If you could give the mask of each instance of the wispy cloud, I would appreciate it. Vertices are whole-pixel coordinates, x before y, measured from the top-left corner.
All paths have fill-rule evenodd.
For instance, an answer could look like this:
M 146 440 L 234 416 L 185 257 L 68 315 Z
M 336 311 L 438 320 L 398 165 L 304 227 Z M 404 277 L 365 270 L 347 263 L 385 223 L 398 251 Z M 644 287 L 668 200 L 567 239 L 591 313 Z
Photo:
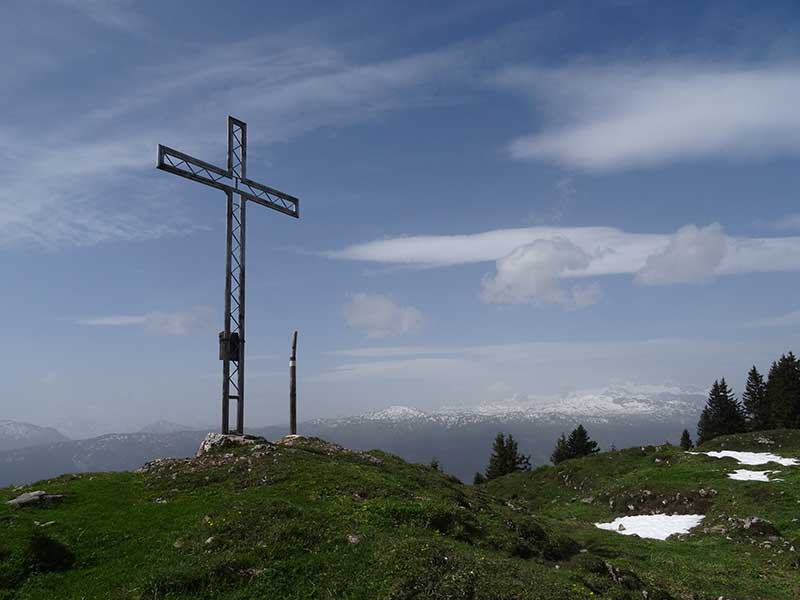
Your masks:
M 139 327 L 152 334 L 179 336 L 189 335 L 195 332 L 213 329 L 213 313 L 211 307 L 205 306 L 196 306 L 185 309 L 168 312 L 158 311 L 135 315 L 116 315 L 100 316 L 80 319 L 75 322 L 80 325 L 102 327 Z
M 402 306 L 385 296 L 377 294 L 356 293 L 343 307 L 342 313 L 349 326 L 366 334 L 371 337 L 385 337 L 401 335 L 418 330 L 423 321 L 422 313 L 417 309 L 411 306 Z
M 505 281 L 516 281 L 531 269 L 536 270 L 538 279 L 529 282 L 536 290 L 515 288 L 509 299 L 538 296 L 537 290 L 552 290 L 553 275 L 560 279 L 622 274 L 636 275 L 639 282 L 645 284 L 686 283 L 701 281 L 714 276 L 741 273 L 793 271 L 800 270 L 800 237 L 747 238 L 727 236 L 717 223 L 704 227 L 686 226 L 674 234 L 633 233 L 610 227 L 538 227 L 495 230 L 463 235 L 411 236 L 378 240 L 349 246 L 326 254 L 329 258 L 432 268 L 497 261 L 497 272 L 484 282 L 490 297 L 495 297 L 507 288 Z
M 539 132 L 519 137 L 509 145 L 514 158 L 550 161 L 564 166 L 597 171 L 654 165 L 679 160 L 706 158 L 759 158 L 800 153 L 800 119 L 796 107 L 800 101 L 800 72 L 795 64 L 756 66 L 657 63 L 644 65 L 630 64 L 584 65 L 550 69 L 519 67 L 504 70 L 493 79 L 493 84 L 528 96 L 541 110 L 546 124 Z
M 58 0 L 58 3 L 65 7 L 76 11 L 99 25 L 115 29 L 132 31 L 139 30 L 145 27 L 146 21 L 136 9 L 133 0 Z
M 743 380 L 752 362 L 768 365 L 783 349 L 784 340 L 741 340 L 679 337 L 631 340 L 579 340 L 560 342 L 529 342 L 452 346 L 378 346 L 341 349 L 332 354 L 343 357 L 343 362 L 315 375 L 314 380 L 330 382 L 355 381 L 369 382 L 390 379 L 400 382 L 418 381 L 420 387 L 415 391 L 428 400 L 444 393 L 442 383 L 462 385 L 470 400 L 486 400 L 486 388 L 500 381 L 505 392 L 546 394 L 591 386 L 606 385 L 611 381 L 639 380 L 654 383 L 673 381 L 704 386 L 709 383 L 709 363 L 735 382 L 738 376 Z M 587 368 L 575 369 L 575 364 L 582 364 Z
M 430 91 L 430 84 L 454 75 L 467 60 L 461 48 L 407 55 L 383 61 L 365 62 L 350 60 L 332 47 L 310 40 L 287 49 L 281 34 L 247 41 L 200 48 L 188 58 L 180 58 L 121 73 L 125 83 L 106 87 L 117 92 L 91 95 L 82 106 L 65 107 L 58 126 L 47 125 L 38 130 L 35 124 L 0 123 L 0 156 L 0 244 L 34 243 L 47 245 L 90 244 L 116 239 L 148 239 L 195 231 L 200 227 L 182 207 L 176 182 L 156 182 L 144 174 L 153 167 L 157 142 L 165 142 L 210 161 L 224 151 L 224 121 L 219 116 L 229 112 L 248 120 L 252 155 L 266 144 L 286 140 L 322 127 L 341 127 L 390 112 L 442 100 Z M 196 96 L 205 100 L 175 114 L 175 105 Z
M 458 359 L 437 357 L 433 358 L 420 357 L 422 358 L 412 358 L 376 361 L 353 363 L 339 365 L 329 370 L 311 376 L 311 381 L 320 382 L 347 381 L 367 379 L 381 380 L 397 378 L 408 379 L 415 379 L 441 376 L 444 374 L 453 375 L 455 370 L 461 370 L 467 367 L 467 362 Z
M 663 251 L 674 237 L 669 234 L 651 234 L 626 232 L 620 229 L 604 227 L 535 227 L 494 230 L 474 234 L 398 237 L 351 245 L 341 250 L 326 252 L 330 258 L 433 268 L 493 261 L 506 257 L 516 249 L 541 240 L 566 239 L 593 257 L 588 267 L 568 270 L 565 275 L 570 277 L 630 273 L 636 273 L 644 267 L 648 257 Z M 747 238 L 725 236 L 726 253 L 718 268 L 719 273 L 784 271 L 800 269 L 800 237 Z
M 746 324 L 747 327 L 754 328 L 787 328 L 800 326 L 800 310 L 796 310 L 780 315 L 754 320 Z

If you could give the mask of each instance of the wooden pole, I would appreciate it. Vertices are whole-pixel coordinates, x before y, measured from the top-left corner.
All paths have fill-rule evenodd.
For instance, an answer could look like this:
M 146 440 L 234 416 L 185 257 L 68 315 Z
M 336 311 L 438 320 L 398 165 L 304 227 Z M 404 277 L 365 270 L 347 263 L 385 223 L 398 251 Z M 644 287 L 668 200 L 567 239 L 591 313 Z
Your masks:
M 292 349 L 289 363 L 290 377 L 290 433 L 293 435 L 297 434 L 296 380 L 296 353 L 298 332 L 294 331 L 292 342 Z

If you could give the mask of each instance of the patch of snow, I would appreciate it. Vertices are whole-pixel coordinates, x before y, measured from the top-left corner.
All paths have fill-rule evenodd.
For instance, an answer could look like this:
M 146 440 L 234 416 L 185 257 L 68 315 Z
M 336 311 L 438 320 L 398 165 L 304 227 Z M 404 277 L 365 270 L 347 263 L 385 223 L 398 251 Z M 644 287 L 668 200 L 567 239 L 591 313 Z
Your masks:
M 656 514 L 654 515 L 640 515 L 620 517 L 609 523 L 594 523 L 597 528 L 613 531 L 625 535 L 637 535 L 643 538 L 665 540 L 672 535 L 682 533 L 687 533 L 702 522 L 704 515 L 691 514 L 687 515 L 676 515 Z
M 793 458 L 786 458 L 770 453 L 745 452 L 724 450 L 725 451 L 695 452 L 689 452 L 689 454 L 704 454 L 716 458 L 724 458 L 728 457 L 733 458 L 743 465 L 759 465 L 771 463 L 777 463 L 784 466 L 795 466 L 800 465 L 800 460 Z
M 779 471 L 766 470 L 762 471 L 757 471 L 745 469 L 738 469 L 728 475 L 730 479 L 746 481 L 761 481 L 765 482 L 774 481 L 783 481 L 780 479 L 769 479 L 769 473 L 779 473 Z

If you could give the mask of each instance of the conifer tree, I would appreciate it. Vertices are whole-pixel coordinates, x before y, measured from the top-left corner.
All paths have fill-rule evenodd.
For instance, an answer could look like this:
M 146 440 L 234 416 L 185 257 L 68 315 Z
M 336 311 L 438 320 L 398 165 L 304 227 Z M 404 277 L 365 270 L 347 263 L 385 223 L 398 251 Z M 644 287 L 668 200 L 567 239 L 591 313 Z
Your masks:
M 800 427 L 800 363 L 792 352 L 788 352 L 771 366 L 766 387 L 766 403 L 769 407 L 771 418 L 769 422 L 769 428 L 795 428 Z
M 570 458 L 566 438 L 564 433 L 562 433 L 556 442 L 555 447 L 551 455 L 551 461 L 556 465 Z
M 723 378 L 713 383 L 705 408 L 702 413 L 697 426 L 698 445 L 721 435 L 740 433 L 745 431 L 745 419 L 743 409 L 733 393 L 728 387 L 726 382 Z
M 691 450 L 694 446 L 689 433 L 687 429 L 684 429 L 681 438 L 680 443 L 680 447 L 685 451 Z
M 498 433 L 493 444 L 493 449 L 489 464 L 486 470 L 485 477 L 487 481 L 513 472 L 530 469 L 530 457 L 519 453 L 518 444 L 511 433 L 506 437 L 503 433 Z
M 473 485 L 478 485 L 482 484 L 486 482 L 486 479 L 482 473 L 478 472 L 476 472 L 473 479 Z
M 767 401 L 767 388 L 763 377 L 758 371 L 754 365 L 749 372 L 744 392 L 742 395 L 742 403 L 745 414 L 747 429 L 750 431 L 757 431 L 770 428 L 771 418 L 771 413 L 769 405 Z
M 570 434 L 568 438 L 563 434 L 557 439 L 555 447 L 551 456 L 551 460 L 555 465 L 565 460 L 593 454 L 599 451 L 597 447 L 597 442 L 591 440 L 586 430 L 582 425 L 578 425 Z
M 576 457 L 587 456 L 599 452 L 598 446 L 597 442 L 591 440 L 586 429 L 580 423 L 571 433 L 567 441 L 567 448 L 572 458 Z

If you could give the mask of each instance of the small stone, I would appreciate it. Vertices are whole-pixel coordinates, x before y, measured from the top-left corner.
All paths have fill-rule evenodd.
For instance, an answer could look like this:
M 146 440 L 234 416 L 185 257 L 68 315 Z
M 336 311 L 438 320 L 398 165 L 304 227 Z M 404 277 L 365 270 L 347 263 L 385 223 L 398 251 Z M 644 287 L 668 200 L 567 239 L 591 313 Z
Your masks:
M 207 538 L 204 543 L 207 545 L 208 545 L 212 544 L 215 540 L 215 536 L 211 536 Z
M 361 542 L 363 538 L 363 536 L 359 534 L 352 534 L 352 533 L 347 535 L 347 541 L 352 544 L 357 544 Z
M 618 527 L 618 531 L 625 531 L 626 529 L 625 527 L 621 522 Z

